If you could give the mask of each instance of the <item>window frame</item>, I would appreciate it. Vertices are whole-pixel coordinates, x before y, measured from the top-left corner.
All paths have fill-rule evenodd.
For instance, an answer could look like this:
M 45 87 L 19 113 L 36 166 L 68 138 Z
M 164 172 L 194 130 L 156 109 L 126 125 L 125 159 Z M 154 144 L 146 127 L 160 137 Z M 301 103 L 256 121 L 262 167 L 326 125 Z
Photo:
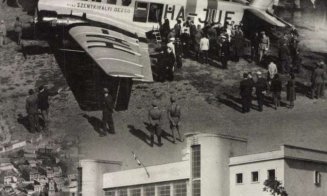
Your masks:
M 244 182 L 244 177 L 243 173 L 236 173 L 235 176 L 235 183 L 238 185 L 242 185 Z M 241 178 L 241 182 L 238 182 L 238 178 L 239 180 L 238 176 L 242 177 Z
M 276 180 L 277 179 L 276 174 L 276 169 L 268 169 L 267 172 L 267 179 L 270 180 Z M 269 171 L 274 171 L 274 178 L 271 178 L 269 174 L 270 174 Z
M 259 171 L 252 171 L 251 174 L 251 183 L 259 183 L 260 181 L 259 175 Z M 257 175 L 257 179 L 255 182 L 253 179 L 254 175 L 252 174 L 256 173 Z

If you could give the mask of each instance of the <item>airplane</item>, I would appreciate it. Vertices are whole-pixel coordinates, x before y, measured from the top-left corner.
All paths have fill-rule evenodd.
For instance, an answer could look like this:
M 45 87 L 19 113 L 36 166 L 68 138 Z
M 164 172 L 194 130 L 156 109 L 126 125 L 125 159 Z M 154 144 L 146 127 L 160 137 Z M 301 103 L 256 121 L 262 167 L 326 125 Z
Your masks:
M 196 24 L 202 25 L 206 22 L 220 23 L 224 25 L 225 23 L 233 21 L 237 24 L 241 22 L 247 24 L 245 14 L 249 13 L 275 27 L 285 27 L 291 25 L 275 16 L 269 11 L 274 4 L 274 0 L 252 0 L 250 3 L 245 0 L 238 0 L 235 2 L 215 0 L 106 0 L 38 0 L 36 22 L 50 24 L 51 27 L 61 26 L 72 27 L 69 33 L 94 61 L 109 75 L 115 77 L 126 77 L 144 81 L 152 81 L 151 66 L 147 54 L 146 46 L 140 44 L 140 39 L 145 38 L 148 32 L 158 28 L 165 18 L 169 18 L 171 27 L 175 24 L 177 20 L 185 21 L 190 18 Z M 94 24 L 102 24 L 102 28 Z M 104 29 L 103 25 L 109 25 Z
M 148 33 L 160 28 L 160 26 L 165 19 L 169 19 L 172 28 L 178 19 L 184 22 L 188 20 L 193 20 L 196 25 L 203 25 L 207 22 L 220 23 L 223 25 L 232 21 L 237 24 L 241 22 L 245 25 L 253 23 L 252 19 L 256 18 L 271 26 L 284 28 L 291 25 L 277 17 L 270 11 L 274 4 L 274 0 L 253 0 L 249 2 L 245 0 L 236 0 L 235 2 L 219 0 L 111 0 L 39 0 L 36 9 L 35 23 L 41 25 L 45 25 L 52 28 L 64 27 L 72 38 L 93 60 L 105 73 L 111 77 L 120 78 L 127 78 L 132 80 L 149 82 L 153 81 L 151 66 L 151 62 L 149 56 L 147 38 Z M 247 17 L 248 14 L 253 17 Z

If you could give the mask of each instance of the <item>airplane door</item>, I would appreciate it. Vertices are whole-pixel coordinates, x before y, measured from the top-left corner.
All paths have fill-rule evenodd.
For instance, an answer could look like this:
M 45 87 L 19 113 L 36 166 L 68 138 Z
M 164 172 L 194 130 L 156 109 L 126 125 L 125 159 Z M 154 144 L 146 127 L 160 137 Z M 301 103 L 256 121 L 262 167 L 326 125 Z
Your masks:
M 133 21 L 138 22 L 145 22 L 143 23 L 147 22 L 148 8 L 149 3 L 144 2 L 140 2 L 136 1 L 135 3 L 135 7 Z
M 150 22 L 157 23 L 161 21 L 163 10 L 163 6 L 164 8 L 163 4 L 154 3 L 150 3 L 150 6 L 148 18 L 148 22 Z

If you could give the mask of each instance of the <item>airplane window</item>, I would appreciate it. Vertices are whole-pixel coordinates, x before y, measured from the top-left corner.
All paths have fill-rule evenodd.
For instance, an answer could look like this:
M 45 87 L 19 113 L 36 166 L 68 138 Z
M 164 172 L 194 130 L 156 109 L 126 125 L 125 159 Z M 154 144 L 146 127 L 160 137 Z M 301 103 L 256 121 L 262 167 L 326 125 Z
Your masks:
M 92 2 L 101 2 L 101 0 L 92 0 Z
M 107 0 L 107 3 L 110 4 L 116 4 L 117 0 Z
M 125 6 L 129 6 L 131 4 L 131 0 L 122 0 L 122 5 Z
M 134 16 L 133 21 L 140 22 L 145 22 L 147 21 L 148 9 L 148 3 L 140 2 L 136 2 L 135 7 Z
M 149 14 L 148 18 L 148 22 L 159 22 L 161 20 L 163 9 L 163 4 L 151 3 L 150 6 Z

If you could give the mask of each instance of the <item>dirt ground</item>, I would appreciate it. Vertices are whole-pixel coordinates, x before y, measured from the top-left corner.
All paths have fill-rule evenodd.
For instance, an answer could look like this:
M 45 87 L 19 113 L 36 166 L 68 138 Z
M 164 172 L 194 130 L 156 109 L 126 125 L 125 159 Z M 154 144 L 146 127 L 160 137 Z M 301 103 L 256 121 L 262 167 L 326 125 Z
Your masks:
M 309 87 L 310 69 L 317 60 L 326 60 L 327 46 L 327 38 L 324 33 L 318 33 L 306 28 L 299 28 L 303 61 L 303 71 L 297 75 L 298 91 L 295 109 L 291 110 L 284 107 L 276 111 L 268 105 L 262 113 L 256 110 L 256 102 L 252 101 L 254 105 L 252 112 L 245 115 L 240 112 L 240 104 L 238 88 L 243 72 L 255 72 L 259 70 L 266 74 L 266 67 L 258 66 L 243 59 L 238 63 L 230 62 L 228 71 L 221 69 L 218 62 L 214 61 L 209 65 L 203 65 L 191 59 L 183 59 L 183 68 L 177 71 L 173 82 L 136 83 L 133 87 L 128 110 L 114 113 L 116 133 L 105 137 L 99 137 L 99 124 L 101 117 L 101 111 L 82 111 L 63 74 L 65 70 L 59 66 L 47 42 L 28 39 L 24 40 L 26 52 L 26 59 L 20 49 L 12 39 L 8 39 L 8 43 L 0 51 L 0 93 L 1 115 L 9 126 L 13 139 L 21 139 L 39 136 L 29 132 L 26 128 L 25 100 L 27 96 L 28 89 L 36 88 L 43 83 L 54 89 L 63 88 L 61 93 L 51 98 L 50 115 L 51 122 L 50 127 L 54 137 L 67 135 L 80 138 L 80 158 L 89 158 L 117 160 L 123 161 L 124 168 L 137 167 L 131 155 L 132 149 L 148 165 L 180 160 L 180 150 L 185 146 L 181 143 L 172 144 L 167 119 L 165 119 L 164 129 L 167 133 L 162 147 L 156 146 L 152 148 L 149 145 L 149 133 L 146 128 L 147 112 L 153 99 L 159 99 L 161 108 L 165 111 L 169 103 L 169 97 L 174 94 L 177 98 L 177 102 L 181 105 L 183 114 L 182 133 L 191 132 L 222 133 L 248 138 L 248 153 L 274 149 L 284 143 L 316 148 L 327 150 L 325 133 L 326 127 L 326 100 L 313 100 L 308 98 L 306 92 Z M 27 28 L 32 18 L 19 8 L 7 7 L 0 7 L 0 18 L 5 20 L 7 27 L 11 32 L 15 17 L 20 16 Z M 285 92 L 282 92 L 283 101 L 285 104 Z M 285 81 L 286 76 L 282 76 Z M 82 81 L 74 81 L 78 83 Z

